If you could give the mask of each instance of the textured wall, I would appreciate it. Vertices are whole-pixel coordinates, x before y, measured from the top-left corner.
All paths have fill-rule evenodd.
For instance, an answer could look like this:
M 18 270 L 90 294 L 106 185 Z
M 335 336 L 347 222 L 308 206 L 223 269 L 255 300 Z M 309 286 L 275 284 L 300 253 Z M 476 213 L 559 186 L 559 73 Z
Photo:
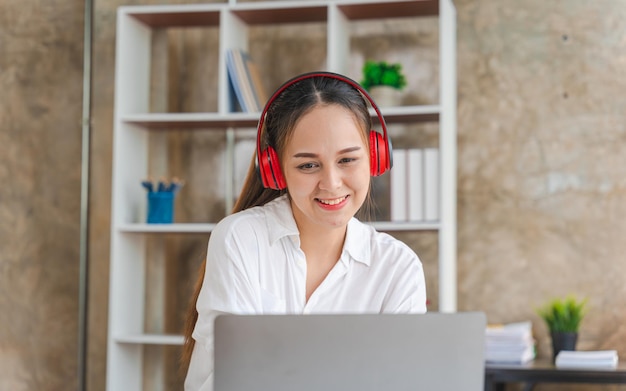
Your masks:
M 0 190 L 0 351 L 0 390 L 15 391 L 38 390 L 68 390 L 76 387 L 77 361 L 79 216 L 80 188 L 83 6 L 81 1 L 0 0 L 0 180 L 3 184 Z
M 548 299 L 572 293 L 589 299 L 589 313 L 582 325 L 578 346 L 582 349 L 618 349 L 621 357 L 626 358 L 626 261 L 623 256 L 626 246 L 622 236 L 626 230 L 626 156 L 623 152 L 626 139 L 626 97 L 626 8 L 622 1 L 465 1 L 457 1 L 459 21 L 459 117 L 459 302 L 462 309 L 484 309 L 493 323 L 532 319 L 540 355 L 550 356 L 547 328 L 533 311 Z
M 626 264 L 624 254 L 626 166 L 621 144 L 625 142 L 626 8 L 621 1 L 458 0 L 459 157 L 458 166 L 459 309 L 486 311 L 490 322 L 532 321 L 541 357 L 551 355 L 546 330 L 533 309 L 549 298 L 573 293 L 589 298 L 590 310 L 582 328 L 579 346 L 584 349 L 616 349 L 626 358 Z M 76 383 L 81 82 L 82 78 L 82 2 L 0 1 L 0 177 L 13 186 L 0 189 L 0 390 L 72 390 Z M 89 391 L 105 390 L 111 159 L 116 8 L 125 1 L 99 0 L 95 1 L 93 127 L 90 242 Z M 195 32 L 174 32 L 154 48 L 169 58 L 156 69 L 154 107 L 193 111 L 216 104 L 202 91 L 214 83 L 194 54 L 213 36 Z M 437 43 L 436 22 L 426 20 L 401 40 L 374 39 L 366 26 L 358 26 L 353 61 L 369 56 L 408 60 L 411 82 L 420 90 L 408 92 L 405 102 L 436 100 L 436 58 L 427 57 L 430 48 Z M 279 30 L 254 31 L 255 45 L 251 52 L 268 75 L 267 89 L 275 88 L 284 74 L 309 70 L 323 65 L 318 28 L 311 26 L 306 29 L 312 45 L 303 45 Z M 188 240 L 172 239 L 168 251 L 177 251 L 173 299 L 166 304 L 172 314 L 165 327 L 177 328 L 191 279 L 207 238 L 199 237 Z M 185 149 L 200 143 L 200 152 L 169 156 L 174 167 L 197 167 L 188 174 L 203 186 L 212 183 L 203 173 L 215 171 L 205 160 L 215 139 L 186 133 L 173 141 Z M 436 304 L 436 234 L 398 234 L 416 249 L 426 264 L 429 294 Z M 198 206 L 179 205 L 181 214 L 198 218 L 222 213 L 203 202 L 217 196 L 193 187 L 191 179 L 184 195 Z M 620 389 L 616 387 L 552 386 L 537 387 L 542 390 Z M 432 127 L 417 128 L 419 144 L 433 143 Z M 398 144 L 417 141 L 406 135 L 416 129 L 399 129 L 396 133 Z M 402 54 L 404 46 L 417 45 L 419 62 Z M 293 58 L 311 56 L 320 62 L 282 62 L 283 55 Z M 180 382 L 170 373 L 167 389 L 176 389 Z M 173 3 L 147 0 L 132 4 Z M 159 356 L 164 352 L 148 350 L 148 355 Z

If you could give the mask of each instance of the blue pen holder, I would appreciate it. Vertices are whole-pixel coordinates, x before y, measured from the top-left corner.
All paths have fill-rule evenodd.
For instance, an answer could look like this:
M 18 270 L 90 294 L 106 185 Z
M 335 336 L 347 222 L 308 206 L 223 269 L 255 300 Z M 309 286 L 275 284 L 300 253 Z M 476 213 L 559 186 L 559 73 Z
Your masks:
M 152 192 L 148 193 L 148 204 L 147 223 L 152 224 L 165 224 L 173 222 L 174 208 L 174 192 L 166 191 L 160 192 Z

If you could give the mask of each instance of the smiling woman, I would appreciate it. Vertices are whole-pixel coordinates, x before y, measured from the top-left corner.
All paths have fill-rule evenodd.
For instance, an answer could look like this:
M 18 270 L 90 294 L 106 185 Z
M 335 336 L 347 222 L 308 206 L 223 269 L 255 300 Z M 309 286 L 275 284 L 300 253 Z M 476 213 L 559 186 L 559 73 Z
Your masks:
M 206 259 L 189 312 L 186 330 L 183 364 L 187 371 L 185 390 L 212 390 L 213 320 L 221 313 L 254 314 L 355 313 L 418 313 L 426 311 L 426 294 L 422 265 L 417 255 L 405 244 L 360 222 L 355 216 L 367 203 L 372 176 L 381 175 L 391 168 L 391 152 L 382 115 L 365 90 L 355 82 L 341 75 L 325 72 L 301 75 L 287 82 L 272 95 L 262 112 L 257 134 L 257 160 L 251 164 L 240 196 L 232 214 L 218 223 L 210 237 Z M 368 100 L 378 114 L 383 127 L 383 134 L 371 130 Z

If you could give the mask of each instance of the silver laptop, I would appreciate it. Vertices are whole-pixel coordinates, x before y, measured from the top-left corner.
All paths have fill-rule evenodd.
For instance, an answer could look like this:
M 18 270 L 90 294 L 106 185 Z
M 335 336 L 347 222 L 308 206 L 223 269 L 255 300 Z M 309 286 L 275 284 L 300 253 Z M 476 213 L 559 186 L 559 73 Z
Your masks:
M 215 322 L 214 391 L 388 391 L 457 391 L 482 391 L 484 382 L 484 340 L 486 317 L 482 312 L 463 312 L 459 313 L 441 313 L 385 315 L 219 315 Z

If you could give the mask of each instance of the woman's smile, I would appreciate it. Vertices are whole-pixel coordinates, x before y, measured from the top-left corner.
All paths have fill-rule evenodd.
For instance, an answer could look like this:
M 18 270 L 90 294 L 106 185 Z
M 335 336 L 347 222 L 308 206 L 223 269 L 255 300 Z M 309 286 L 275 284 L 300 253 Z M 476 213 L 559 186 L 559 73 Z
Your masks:
M 349 196 L 343 196 L 343 197 L 331 199 L 324 199 L 316 198 L 316 202 L 317 201 L 324 207 L 328 209 L 337 209 L 343 206 L 346 202 Z

